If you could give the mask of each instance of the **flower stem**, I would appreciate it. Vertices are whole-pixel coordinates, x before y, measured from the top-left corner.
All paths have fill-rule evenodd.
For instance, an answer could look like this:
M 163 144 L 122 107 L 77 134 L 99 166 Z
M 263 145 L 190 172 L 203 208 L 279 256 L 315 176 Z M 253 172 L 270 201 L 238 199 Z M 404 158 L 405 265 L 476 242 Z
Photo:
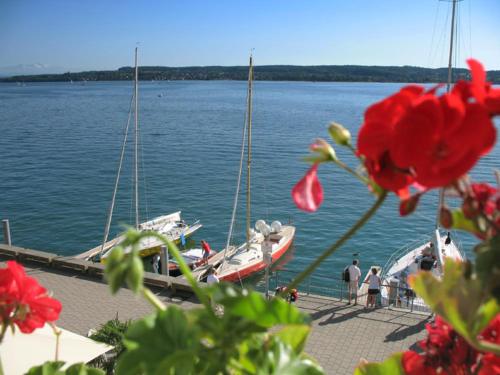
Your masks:
M 359 159 L 359 157 L 356 152 L 356 151 L 352 145 L 353 144 L 349 143 L 345 146 L 348 148 L 349 148 L 354 155 L 355 156 Z
M 57 328 L 57 327 L 54 323 L 50 323 L 50 325 L 56 337 L 55 357 L 55 359 L 56 363 L 59 359 L 59 352 L 60 340 L 60 336 L 62 332 L 61 330 Z
M 146 287 L 142 288 L 142 293 L 145 299 L 159 311 L 163 311 L 166 310 L 166 307 L 150 289 Z
M 490 342 L 483 340 L 479 340 L 474 343 L 471 344 L 477 349 L 481 351 L 494 353 L 495 355 L 499 356 L 500 354 L 500 345 Z
M 8 322 L 4 322 L 1 326 L 0 335 L 0 345 L 1 343 L 2 342 L 9 325 L 8 326 Z
M 367 185 L 371 184 L 370 183 L 369 179 L 361 175 L 344 163 L 338 159 L 337 159 L 333 161 L 336 164 L 346 171 L 351 174 L 357 178 L 362 182 Z
M 387 195 L 387 191 L 382 191 L 375 203 L 372 206 L 347 232 L 345 232 L 343 236 L 333 244 L 326 250 L 312 263 L 293 280 L 287 288 L 289 290 L 295 288 L 308 276 L 327 258 L 333 254 L 337 250 L 363 226 L 373 215 L 383 203 Z

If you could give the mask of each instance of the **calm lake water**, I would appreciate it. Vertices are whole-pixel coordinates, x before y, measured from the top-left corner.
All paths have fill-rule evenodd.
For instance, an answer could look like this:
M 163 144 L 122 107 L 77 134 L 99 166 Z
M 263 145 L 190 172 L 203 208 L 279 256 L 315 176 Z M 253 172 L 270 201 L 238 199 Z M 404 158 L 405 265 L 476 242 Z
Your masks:
M 64 83 L 28 84 L 24 87 L 10 84 L 0 84 L 0 217 L 10 219 L 13 244 L 71 255 L 98 245 L 101 240 L 117 168 L 123 132 L 131 99 L 132 82 L 102 82 L 83 85 Z M 401 84 L 355 83 L 255 82 L 253 122 L 253 223 L 258 219 L 292 221 L 297 227 L 295 245 L 287 257 L 286 270 L 300 271 L 354 223 L 374 200 L 367 189 L 351 177 L 332 165 L 321 165 L 319 175 L 325 191 L 325 201 L 318 213 L 306 214 L 295 208 L 290 196 L 291 189 L 309 167 L 300 159 L 307 154 L 309 144 L 317 137 L 327 138 L 327 124 L 333 120 L 342 123 L 355 135 L 367 106 L 398 90 Z M 145 219 L 179 210 L 188 221 L 200 219 L 204 226 L 196 235 L 195 240 L 207 239 L 215 250 L 225 246 L 238 170 L 241 136 L 245 108 L 246 82 L 215 81 L 211 82 L 140 82 L 141 170 L 141 218 Z M 399 218 L 397 200 L 392 196 L 372 220 L 336 254 L 323 264 L 317 275 L 338 277 L 344 265 L 350 262 L 354 253 L 359 253 L 363 273 L 373 264 L 384 264 L 392 252 L 409 242 L 430 234 L 434 228 L 437 194 L 429 194 L 422 202 L 416 214 L 406 218 Z M 116 205 L 113 232 L 117 234 L 122 223 L 132 223 L 132 155 L 128 152 Z M 482 181 L 495 182 L 491 169 L 498 166 L 499 146 L 473 170 L 473 176 Z M 475 239 L 461 233 L 462 245 L 470 255 Z M 338 156 L 354 167 L 354 158 L 346 150 L 337 148 Z M 235 237 L 243 240 L 243 210 Z

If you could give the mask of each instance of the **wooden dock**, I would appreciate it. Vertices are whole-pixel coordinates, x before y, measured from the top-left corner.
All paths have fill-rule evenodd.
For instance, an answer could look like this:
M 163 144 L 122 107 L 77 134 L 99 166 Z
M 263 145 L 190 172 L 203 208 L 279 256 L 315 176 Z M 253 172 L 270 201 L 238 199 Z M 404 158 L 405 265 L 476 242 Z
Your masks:
M 101 243 L 100 245 L 99 245 L 89 250 L 79 254 L 75 255 L 74 258 L 79 259 L 88 259 L 100 253 L 102 248 L 103 252 L 104 253 L 121 242 L 125 239 L 125 235 L 121 235 L 108 241 L 104 244 L 104 249 Z
M 60 256 L 54 253 L 30 249 L 8 245 L 0 244 L 0 260 L 7 260 L 12 259 L 21 263 L 36 264 L 44 267 L 68 271 L 86 276 L 102 278 L 104 274 L 105 265 L 88 261 L 79 257 L 65 256 Z M 191 286 L 184 278 L 161 275 L 149 272 L 144 272 L 144 284 L 153 287 L 192 292 Z

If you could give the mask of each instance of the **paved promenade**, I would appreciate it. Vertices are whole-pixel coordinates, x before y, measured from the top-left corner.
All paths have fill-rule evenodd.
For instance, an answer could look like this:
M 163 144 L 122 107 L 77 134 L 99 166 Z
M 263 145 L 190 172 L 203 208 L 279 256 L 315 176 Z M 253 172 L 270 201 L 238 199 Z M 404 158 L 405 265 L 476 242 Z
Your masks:
M 371 361 L 381 361 L 393 352 L 407 349 L 425 336 L 424 327 L 429 320 L 429 316 L 386 310 L 388 309 L 365 310 L 360 306 L 349 306 L 336 300 L 314 296 L 300 296 L 297 305 L 301 310 L 311 315 L 313 329 L 306 347 L 306 352 L 316 358 L 324 368 L 328 374 L 352 374 L 361 357 Z M 107 285 L 99 280 L 60 271 L 33 266 L 26 266 L 28 274 L 35 277 L 63 303 L 63 309 L 58 325 L 69 330 L 86 335 L 90 329 L 95 328 L 118 315 L 120 320 L 135 319 L 152 312 L 152 308 L 143 300 L 134 296 L 129 290 L 123 289 L 115 296 L 110 295 Z M 188 309 L 197 306 L 196 300 L 187 294 L 172 296 L 157 291 L 160 298 L 167 304 L 174 303 Z
M 421 315 L 408 312 L 394 311 L 383 308 L 366 310 L 361 306 L 346 305 L 346 302 L 314 296 L 299 296 L 298 305 L 301 310 L 310 314 L 312 318 L 312 330 L 305 350 L 318 360 L 328 374 L 352 374 L 361 358 L 373 362 L 380 362 L 393 353 L 415 347 L 415 343 L 425 337 L 425 324 L 430 321 L 429 315 Z

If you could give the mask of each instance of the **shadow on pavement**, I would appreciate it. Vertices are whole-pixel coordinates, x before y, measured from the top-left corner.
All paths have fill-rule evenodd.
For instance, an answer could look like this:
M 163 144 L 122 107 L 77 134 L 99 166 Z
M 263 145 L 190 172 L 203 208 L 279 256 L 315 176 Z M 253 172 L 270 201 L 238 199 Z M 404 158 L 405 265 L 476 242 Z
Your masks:
M 391 342 L 400 341 L 405 339 L 409 336 L 417 334 L 424 330 L 426 324 L 432 322 L 432 317 L 428 316 L 426 319 L 419 322 L 417 324 L 404 326 L 402 325 L 387 335 L 384 342 Z
M 368 310 L 361 307 L 362 306 L 356 307 L 347 305 L 345 306 L 340 306 L 325 310 L 317 312 L 311 315 L 313 320 L 317 320 L 326 315 L 332 315 L 327 319 L 318 323 L 321 326 L 338 323 L 357 317 L 361 315 L 371 314 L 369 313 L 374 310 Z

